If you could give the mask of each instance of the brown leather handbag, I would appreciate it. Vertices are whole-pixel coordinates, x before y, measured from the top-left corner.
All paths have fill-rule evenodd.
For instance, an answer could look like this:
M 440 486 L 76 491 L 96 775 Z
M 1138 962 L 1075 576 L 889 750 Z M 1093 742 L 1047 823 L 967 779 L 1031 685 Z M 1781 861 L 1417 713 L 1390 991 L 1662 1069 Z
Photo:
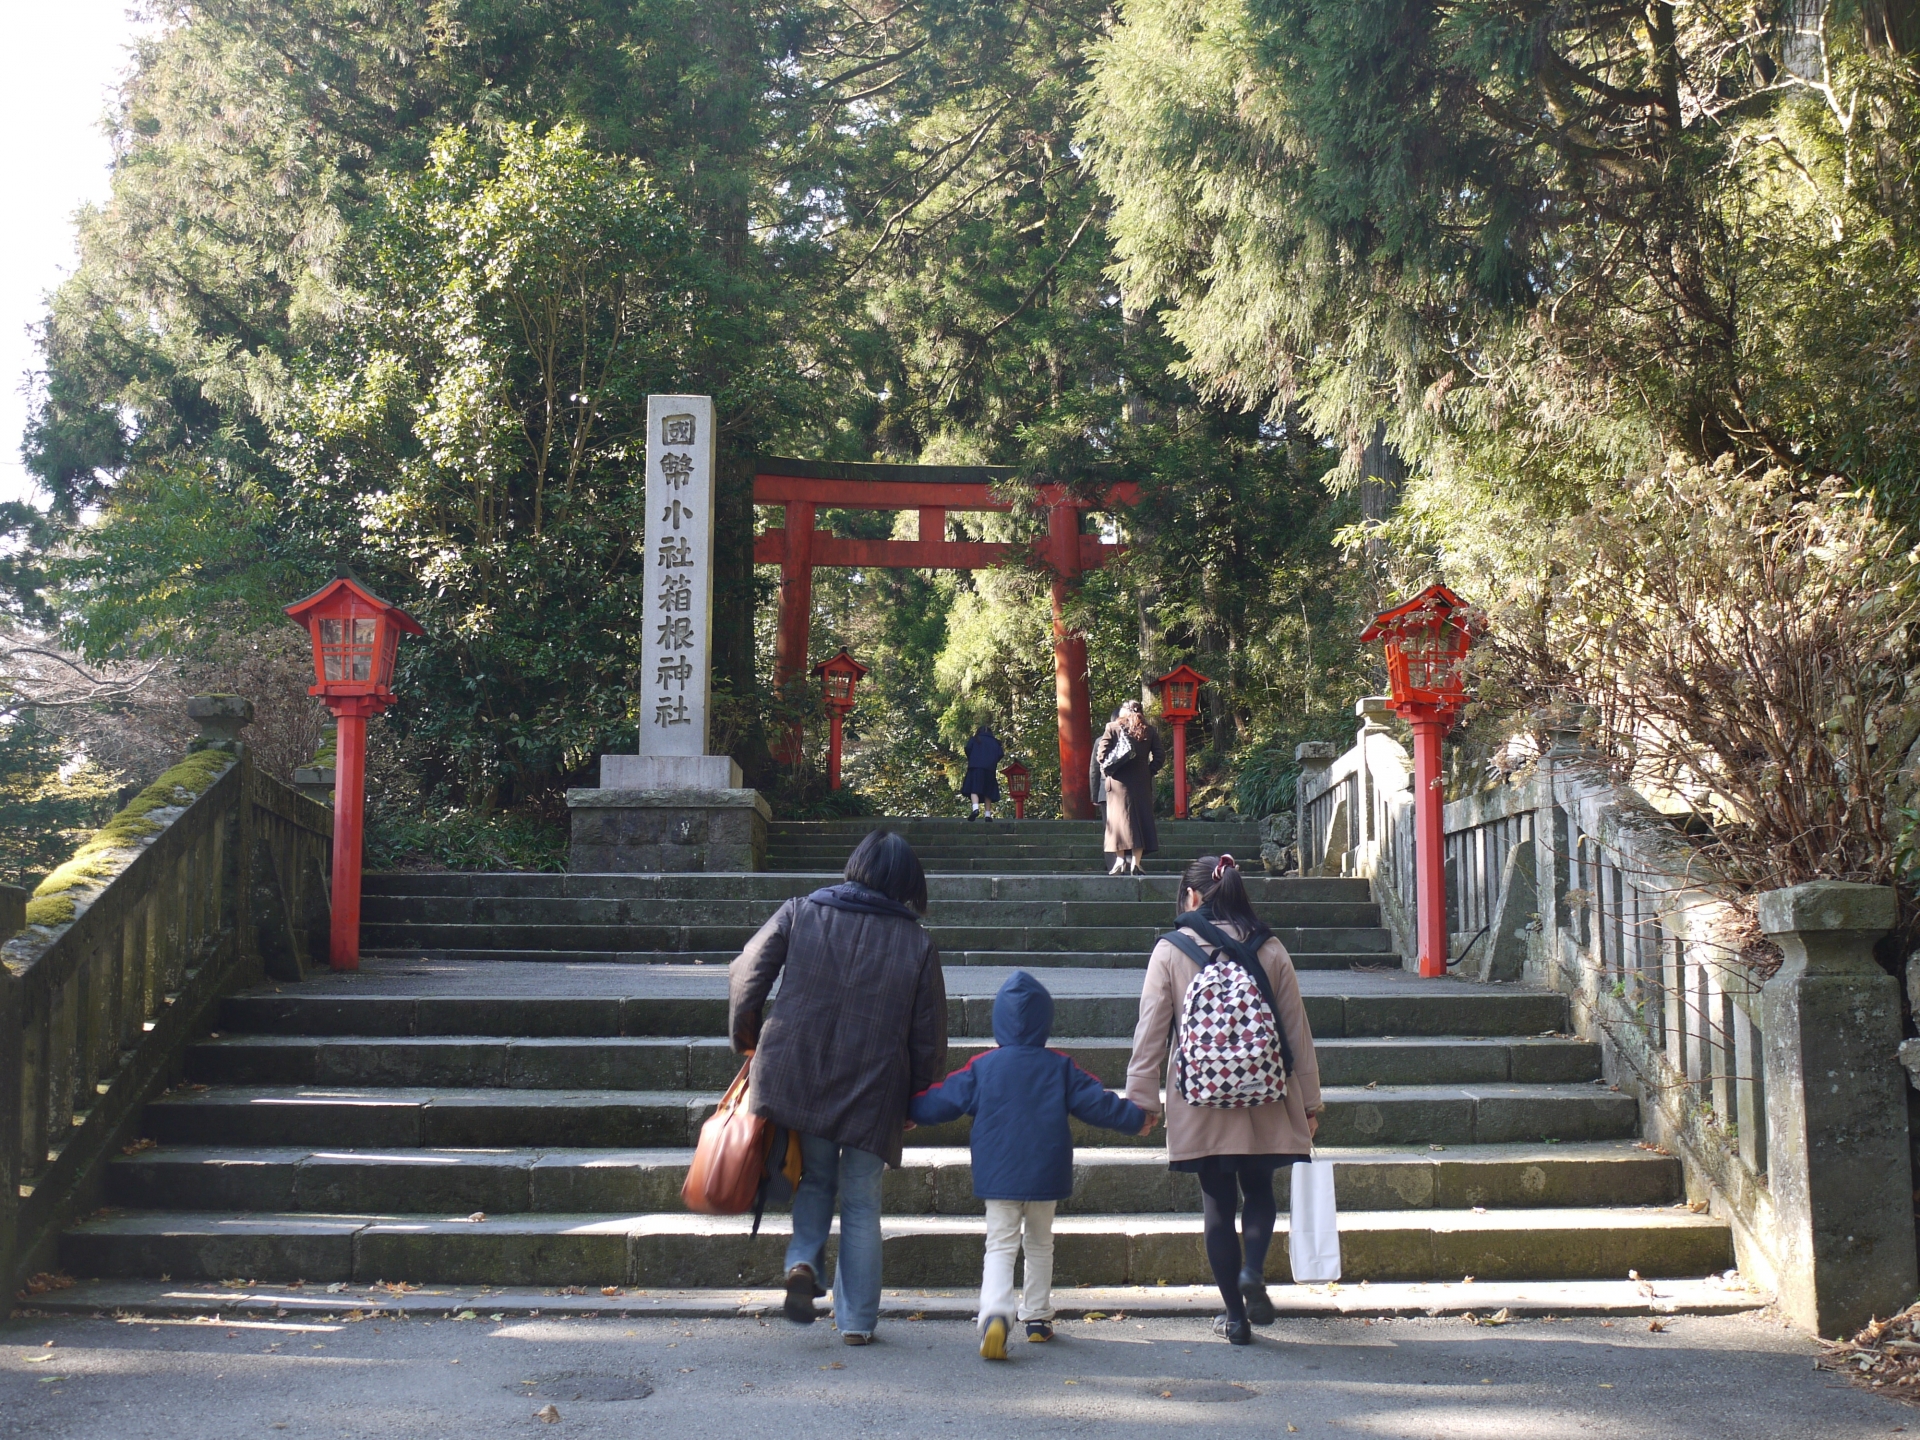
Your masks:
M 747 1109 L 751 1064 L 750 1056 L 724 1095 L 715 1113 L 703 1123 L 693 1159 L 681 1193 L 687 1209 L 696 1213 L 734 1215 L 752 1211 L 764 1179 L 773 1126 Z

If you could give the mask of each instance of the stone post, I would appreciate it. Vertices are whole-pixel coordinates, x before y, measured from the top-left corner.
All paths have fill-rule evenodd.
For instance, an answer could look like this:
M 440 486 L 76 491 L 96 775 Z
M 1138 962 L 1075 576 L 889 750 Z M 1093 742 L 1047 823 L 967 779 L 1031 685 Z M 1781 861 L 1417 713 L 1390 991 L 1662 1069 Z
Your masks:
M 1307 874 L 1308 857 L 1307 796 L 1309 784 L 1323 777 L 1339 753 L 1333 742 L 1310 741 L 1298 744 L 1294 752 L 1299 769 L 1296 787 L 1296 816 L 1295 839 L 1300 861 L 1301 874 Z
M 1761 992 L 1768 1147 L 1768 1184 L 1777 1218 L 1778 1304 L 1790 1320 L 1828 1338 L 1849 1335 L 1872 1318 L 1894 1314 L 1913 1301 L 1916 1288 L 1916 1249 L 1904 1076 L 1896 1058 L 1902 1035 L 1899 984 L 1874 961 L 1873 947 L 1896 923 L 1896 901 L 1893 889 L 1840 882 L 1813 882 L 1759 896 L 1759 923 L 1784 953 L 1784 964 Z
M 188 745 L 189 752 L 216 749 L 237 755 L 242 747 L 239 732 L 254 721 L 254 708 L 251 700 L 235 695 L 213 694 L 189 697 L 186 708 L 189 718 L 196 722 L 200 732 Z

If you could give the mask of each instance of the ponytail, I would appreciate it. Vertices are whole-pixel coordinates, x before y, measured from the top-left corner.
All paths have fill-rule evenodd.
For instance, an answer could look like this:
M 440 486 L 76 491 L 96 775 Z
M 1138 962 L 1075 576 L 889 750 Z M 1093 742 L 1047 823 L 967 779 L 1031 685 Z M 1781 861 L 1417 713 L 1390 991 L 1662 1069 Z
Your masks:
M 1228 921 L 1248 927 L 1249 933 L 1266 929 L 1252 908 L 1238 864 L 1229 853 L 1216 856 L 1200 856 L 1183 873 L 1176 902 L 1177 910 L 1188 889 L 1197 892 L 1215 922 Z

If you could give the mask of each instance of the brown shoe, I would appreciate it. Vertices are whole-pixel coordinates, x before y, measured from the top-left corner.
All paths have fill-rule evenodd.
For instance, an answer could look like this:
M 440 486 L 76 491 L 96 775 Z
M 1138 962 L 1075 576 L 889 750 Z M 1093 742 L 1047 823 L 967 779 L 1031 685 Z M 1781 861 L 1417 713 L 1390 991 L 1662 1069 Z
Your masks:
M 789 1271 L 786 1280 L 786 1292 L 783 1309 L 786 1318 L 798 1324 L 812 1324 L 818 1318 L 812 1302 L 826 1293 L 818 1285 L 812 1268 L 805 1264 L 797 1264 Z

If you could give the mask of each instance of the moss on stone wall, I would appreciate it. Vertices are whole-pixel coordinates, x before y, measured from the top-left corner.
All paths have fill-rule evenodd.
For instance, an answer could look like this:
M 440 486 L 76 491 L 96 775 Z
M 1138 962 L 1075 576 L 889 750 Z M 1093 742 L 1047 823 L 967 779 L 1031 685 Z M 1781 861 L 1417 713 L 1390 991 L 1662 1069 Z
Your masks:
M 234 760 L 232 756 L 216 749 L 191 753 L 150 784 L 37 886 L 26 908 L 27 923 L 51 927 L 72 922 L 76 914 L 73 890 L 111 877 L 116 871 L 115 854 L 136 850 L 142 841 L 161 832 L 164 826 L 150 817 L 157 811 L 187 806 L 204 794 Z

